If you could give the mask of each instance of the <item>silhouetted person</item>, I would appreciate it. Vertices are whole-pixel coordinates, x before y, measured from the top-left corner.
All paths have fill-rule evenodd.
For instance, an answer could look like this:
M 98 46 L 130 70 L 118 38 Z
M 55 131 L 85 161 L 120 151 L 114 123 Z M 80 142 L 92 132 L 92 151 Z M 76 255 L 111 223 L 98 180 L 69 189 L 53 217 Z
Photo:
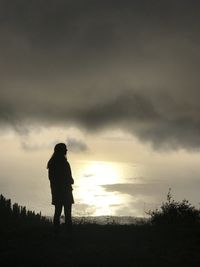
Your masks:
M 56 234 L 59 230 L 60 222 L 60 218 L 62 211 L 64 205 L 65 220 L 65 224 L 67 229 L 71 230 L 72 224 L 71 212 L 72 206 L 74 202 L 72 191 L 72 185 L 74 181 L 72 177 L 70 165 L 66 158 L 67 148 L 64 143 L 57 143 L 54 149 L 54 152 L 47 165 L 50 184 L 52 196 L 52 204 L 55 205 L 55 211 L 53 221 Z

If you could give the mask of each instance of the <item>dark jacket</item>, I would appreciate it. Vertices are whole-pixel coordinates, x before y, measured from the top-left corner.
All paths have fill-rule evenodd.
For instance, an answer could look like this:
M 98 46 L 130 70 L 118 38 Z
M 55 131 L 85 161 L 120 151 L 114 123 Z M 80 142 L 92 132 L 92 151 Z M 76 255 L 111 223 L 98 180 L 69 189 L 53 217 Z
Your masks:
M 72 193 L 72 185 L 74 182 L 71 171 L 70 165 L 66 159 L 63 155 L 53 155 L 51 159 L 49 160 L 47 168 L 48 168 L 48 174 L 50 182 L 52 197 L 52 203 L 53 205 L 57 204 L 61 204 L 64 205 L 69 203 L 70 204 L 74 203 L 74 201 Z

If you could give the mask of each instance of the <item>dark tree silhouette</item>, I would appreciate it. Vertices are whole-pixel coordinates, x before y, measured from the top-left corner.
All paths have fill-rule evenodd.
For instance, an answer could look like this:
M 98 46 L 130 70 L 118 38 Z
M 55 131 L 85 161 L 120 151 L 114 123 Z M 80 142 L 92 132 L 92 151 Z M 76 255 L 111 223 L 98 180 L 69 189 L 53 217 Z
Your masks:
M 42 216 L 41 213 L 36 213 L 32 211 L 27 210 L 25 206 L 21 206 L 16 203 L 15 202 L 12 206 L 10 199 L 6 199 L 1 193 L 0 198 L 0 218 L 1 216 L 0 224 L 1 230 L 6 229 L 22 227 L 20 228 L 27 227 L 37 225 L 45 224 L 50 224 L 50 222 L 47 218 Z

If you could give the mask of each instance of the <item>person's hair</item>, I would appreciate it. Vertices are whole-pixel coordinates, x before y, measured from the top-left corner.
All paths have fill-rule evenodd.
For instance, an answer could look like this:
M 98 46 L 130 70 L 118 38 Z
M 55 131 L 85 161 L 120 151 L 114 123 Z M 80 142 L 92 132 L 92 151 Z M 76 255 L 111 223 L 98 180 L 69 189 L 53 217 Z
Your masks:
M 52 163 L 57 159 L 61 157 L 65 157 L 66 152 L 67 148 L 66 144 L 62 143 L 57 143 L 59 144 L 56 144 L 54 148 L 54 152 L 49 161 L 48 160 L 47 168 L 49 168 Z
M 65 152 L 67 148 L 66 144 L 62 143 L 59 143 L 55 145 L 54 149 L 54 153 L 58 154 L 56 153 L 62 154 L 63 153 L 64 155 L 64 151 Z

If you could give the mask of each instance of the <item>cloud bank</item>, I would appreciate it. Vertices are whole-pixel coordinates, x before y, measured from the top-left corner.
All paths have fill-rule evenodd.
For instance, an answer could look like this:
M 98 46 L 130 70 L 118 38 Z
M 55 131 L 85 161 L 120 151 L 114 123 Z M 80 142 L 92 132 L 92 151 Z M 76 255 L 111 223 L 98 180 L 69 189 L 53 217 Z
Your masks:
M 0 32 L 1 36 L 0 53 L 1 60 L 0 65 L 1 76 L 0 83 L 0 121 L 1 127 L 11 125 L 19 131 L 23 131 L 23 126 L 35 123 L 43 125 L 75 125 L 94 131 L 106 128 L 120 128 L 133 134 L 143 141 L 149 141 L 157 148 L 179 148 L 194 149 L 200 147 L 200 92 L 199 88 L 200 78 L 198 71 L 200 66 L 199 48 L 200 42 L 199 28 L 200 24 L 199 10 L 200 6 L 198 1 L 175 0 L 171 1 L 138 1 L 90 1 L 61 1 L 43 0 L 39 1 L 11 0 L 0 0 Z
M 86 143 L 81 140 L 78 140 L 74 138 L 68 138 L 67 141 L 67 146 L 69 147 L 70 151 L 74 152 L 75 153 L 87 152 L 89 149 Z

